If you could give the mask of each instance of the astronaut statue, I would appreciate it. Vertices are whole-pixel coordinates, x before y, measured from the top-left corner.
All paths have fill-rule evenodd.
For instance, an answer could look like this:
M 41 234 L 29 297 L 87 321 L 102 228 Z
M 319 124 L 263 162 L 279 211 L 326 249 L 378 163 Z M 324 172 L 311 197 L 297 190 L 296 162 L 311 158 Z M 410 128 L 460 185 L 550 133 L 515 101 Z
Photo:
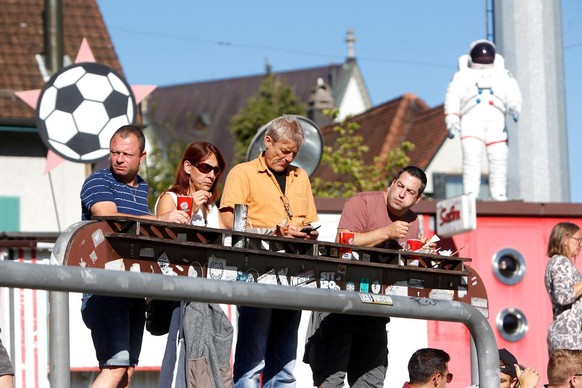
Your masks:
M 507 200 L 507 164 L 508 156 L 507 133 L 505 126 L 505 113 L 511 115 L 514 121 L 518 121 L 522 102 L 521 95 L 517 82 L 505 67 L 503 56 L 496 54 L 495 44 L 486 40 L 479 40 L 471 43 L 469 55 L 464 55 L 459 58 L 459 69 L 454 75 L 447 89 L 445 100 L 445 123 L 451 139 L 460 132 L 463 155 L 463 192 L 478 197 L 480 184 L 481 156 L 485 145 L 489 164 L 489 175 L 490 195 L 493 200 L 502 201 Z

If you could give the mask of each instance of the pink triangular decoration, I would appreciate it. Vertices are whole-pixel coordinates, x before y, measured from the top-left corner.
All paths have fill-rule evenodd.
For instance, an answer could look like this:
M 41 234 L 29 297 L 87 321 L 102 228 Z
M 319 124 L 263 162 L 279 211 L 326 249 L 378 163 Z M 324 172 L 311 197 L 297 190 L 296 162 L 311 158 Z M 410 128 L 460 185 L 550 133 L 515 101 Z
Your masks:
M 155 85 L 131 85 L 131 88 L 134 94 L 136 101 L 137 104 L 141 103 L 141 101 L 155 90 L 158 87 Z
M 83 40 L 78 52 L 75 60 L 74 63 L 95 62 L 95 59 L 92 52 L 90 47 L 86 38 L 83 38 Z
M 48 173 L 49 172 L 66 160 L 51 150 L 49 148 L 47 155 L 47 161 L 45 165 L 44 174 Z
M 19 91 L 15 92 L 15 95 L 23 101 L 32 108 L 36 109 L 41 91 L 41 89 L 37 89 L 33 90 Z

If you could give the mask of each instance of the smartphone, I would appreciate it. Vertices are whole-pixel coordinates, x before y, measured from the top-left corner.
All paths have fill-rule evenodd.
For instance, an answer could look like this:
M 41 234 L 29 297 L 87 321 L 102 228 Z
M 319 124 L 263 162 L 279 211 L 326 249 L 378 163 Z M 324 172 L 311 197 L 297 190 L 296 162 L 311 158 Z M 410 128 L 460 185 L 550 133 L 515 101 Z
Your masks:
M 308 226 L 307 226 L 301 229 L 300 232 L 304 233 L 309 234 L 313 231 L 316 230 L 322 226 L 320 225 L 316 227 Z

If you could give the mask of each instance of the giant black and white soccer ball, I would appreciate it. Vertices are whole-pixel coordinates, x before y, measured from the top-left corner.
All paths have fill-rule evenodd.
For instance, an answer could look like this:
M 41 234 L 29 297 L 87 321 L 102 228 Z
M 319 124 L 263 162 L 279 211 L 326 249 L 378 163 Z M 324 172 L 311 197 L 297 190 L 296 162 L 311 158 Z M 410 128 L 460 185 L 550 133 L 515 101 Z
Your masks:
M 88 163 L 104 158 L 109 154 L 109 143 L 114 132 L 122 126 L 135 122 L 137 108 L 135 98 L 128 83 L 115 71 L 101 63 L 79 63 L 64 68 L 50 78 L 41 91 L 36 112 L 36 121 L 40 136 L 46 145 L 57 154 L 70 161 Z

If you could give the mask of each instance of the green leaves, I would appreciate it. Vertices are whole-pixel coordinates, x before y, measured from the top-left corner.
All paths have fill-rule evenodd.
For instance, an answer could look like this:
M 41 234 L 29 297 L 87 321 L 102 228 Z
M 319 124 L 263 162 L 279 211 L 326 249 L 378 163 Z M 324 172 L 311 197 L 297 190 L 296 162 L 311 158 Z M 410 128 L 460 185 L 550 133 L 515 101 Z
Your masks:
M 262 126 L 275 118 L 285 114 L 306 115 L 306 108 L 299 100 L 292 89 L 284 79 L 275 77 L 272 73 L 267 73 L 258 92 L 249 99 L 245 107 L 236 115 L 231 118 L 231 133 L 235 136 L 234 154 L 231 166 L 244 161 L 245 162 L 247 150 L 258 129 Z
M 151 141 L 151 150 L 147 156 L 145 166 L 145 173 L 140 173 L 148 183 L 149 187 L 148 206 L 153 213 L 155 203 L 160 194 L 169 188 L 173 183 L 177 167 L 183 153 L 189 143 L 183 137 L 177 136 L 173 130 L 168 130 L 169 139 L 165 148 L 161 147 L 159 140 L 153 135 Z

